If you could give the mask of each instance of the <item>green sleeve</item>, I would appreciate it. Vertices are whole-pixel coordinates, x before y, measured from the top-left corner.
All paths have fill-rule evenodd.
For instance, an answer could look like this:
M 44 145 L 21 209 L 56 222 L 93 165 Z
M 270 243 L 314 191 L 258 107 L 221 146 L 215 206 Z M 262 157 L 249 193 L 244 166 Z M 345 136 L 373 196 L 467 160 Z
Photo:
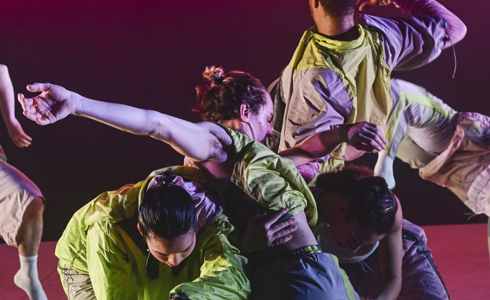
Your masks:
M 87 234 L 87 264 L 90 277 L 97 300 L 122 299 L 137 299 L 138 293 L 138 282 L 131 264 L 126 253 L 126 248 L 122 238 L 119 233 L 113 228 L 114 224 L 109 222 L 97 222 L 89 230 Z
M 237 248 L 232 245 L 223 231 L 219 232 L 213 230 L 202 244 L 200 254 L 203 260 L 200 270 L 200 276 L 192 282 L 187 282 L 179 285 L 172 290 L 170 294 L 170 299 L 179 299 L 204 300 L 209 300 L 220 299 L 224 300 L 247 299 L 250 292 L 250 284 L 244 270 L 247 260 L 244 256 L 242 256 Z

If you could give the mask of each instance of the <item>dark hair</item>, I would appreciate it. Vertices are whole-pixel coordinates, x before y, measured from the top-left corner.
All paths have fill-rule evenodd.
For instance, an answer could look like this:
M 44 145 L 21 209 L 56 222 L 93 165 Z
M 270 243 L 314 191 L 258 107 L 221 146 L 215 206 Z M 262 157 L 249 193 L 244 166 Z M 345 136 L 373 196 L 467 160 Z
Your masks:
M 351 14 L 355 11 L 356 0 L 319 0 L 327 15 L 331 15 L 337 17 L 342 17 Z
M 221 120 L 231 120 L 240 116 L 240 104 L 248 104 L 253 114 L 259 113 L 265 103 L 264 96 L 267 92 L 265 86 L 257 79 L 248 73 L 239 71 L 231 71 L 224 74 L 223 68 L 212 66 L 206 68 L 202 75 L 206 79 L 211 82 L 209 84 L 196 87 L 197 93 L 197 103 L 192 110 L 199 113 L 204 121 L 217 122 Z
M 340 194 L 348 201 L 349 205 L 348 215 L 346 217 L 348 222 L 356 221 L 361 228 L 373 228 L 377 233 L 382 234 L 389 232 L 394 223 L 398 205 L 395 197 L 388 188 L 385 180 L 381 177 L 377 177 L 373 175 L 373 171 L 367 167 L 350 165 L 339 171 L 330 173 L 321 174 L 317 179 L 316 186 L 321 188 L 328 192 Z
M 140 227 L 145 237 L 150 238 L 154 235 L 171 241 L 178 237 L 187 234 L 192 229 L 196 230 L 197 226 L 197 218 L 194 203 L 189 193 L 179 186 L 170 186 L 163 184 L 157 187 L 148 189 L 140 205 L 139 210 L 138 219 Z

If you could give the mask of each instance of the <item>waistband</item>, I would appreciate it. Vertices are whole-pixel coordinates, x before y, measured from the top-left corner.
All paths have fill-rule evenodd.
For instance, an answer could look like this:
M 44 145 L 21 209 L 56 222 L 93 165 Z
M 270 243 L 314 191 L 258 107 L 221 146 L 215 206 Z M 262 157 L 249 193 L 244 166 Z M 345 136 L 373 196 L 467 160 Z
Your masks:
M 317 253 L 324 253 L 324 252 L 319 245 L 309 245 L 307 246 L 301 247 L 293 250 L 280 253 L 276 253 L 272 255 L 267 256 L 263 256 L 260 252 L 256 254 L 249 257 L 250 263 L 254 266 L 263 266 L 271 264 L 282 260 L 286 260 L 295 258 L 299 256 L 305 255 L 309 255 Z

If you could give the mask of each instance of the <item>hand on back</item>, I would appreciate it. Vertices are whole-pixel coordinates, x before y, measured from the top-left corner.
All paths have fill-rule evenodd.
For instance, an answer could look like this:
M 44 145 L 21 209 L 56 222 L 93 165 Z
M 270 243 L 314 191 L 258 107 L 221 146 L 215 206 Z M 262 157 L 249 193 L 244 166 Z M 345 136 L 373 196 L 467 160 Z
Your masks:
M 251 219 L 243 236 L 241 242 L 241 248 L 244 253 L 249 253 L 282 244 L 287 242 L 293 237 L 289 234 L 297 230 L 296 219 L 292 218 L 282 222 L 276 223 L 282 216 L 288 212 L 288 209 L 282 209 L 274 214 L 272 217 L 266 217 L 266 213 L 256 215 Z

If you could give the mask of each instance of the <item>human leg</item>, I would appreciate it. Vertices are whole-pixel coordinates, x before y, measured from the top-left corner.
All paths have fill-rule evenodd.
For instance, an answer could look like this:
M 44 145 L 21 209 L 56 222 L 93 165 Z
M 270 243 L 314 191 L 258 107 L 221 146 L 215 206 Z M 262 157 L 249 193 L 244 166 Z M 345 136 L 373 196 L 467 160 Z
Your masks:
M 20 255 L 29 256 L 37 255 L 42 236 L 43 224 L 44 200 L 42 197 L 36 197 L 27 207 L 24 213 L 23 217 L 22 222 L 16 237 L 19 253 Z
M 375 175 L 383 177 L 386 181 L 389 189 L 393 190 L 396 186 L 396 182 L 393 173 L 393 169 L 394 157 L 390 156 L 387 152 L 383 151 L 382 151 L 378 153 L 378 159 L 375 166 L 374 171 Z
M 42 234 L 43 224 L 44 198 L 40 197 L 36 197 L 27 207 L 24 213 L 21 225 L 17 233 L 16 239 L 18 247 L 20 262 L 20 268 L 14 277 L 14 281 L 17 286 L 25 291 L 31 299 L 47 299 L 46 295 L 39 280 L 37 266 L 37 257 Z

